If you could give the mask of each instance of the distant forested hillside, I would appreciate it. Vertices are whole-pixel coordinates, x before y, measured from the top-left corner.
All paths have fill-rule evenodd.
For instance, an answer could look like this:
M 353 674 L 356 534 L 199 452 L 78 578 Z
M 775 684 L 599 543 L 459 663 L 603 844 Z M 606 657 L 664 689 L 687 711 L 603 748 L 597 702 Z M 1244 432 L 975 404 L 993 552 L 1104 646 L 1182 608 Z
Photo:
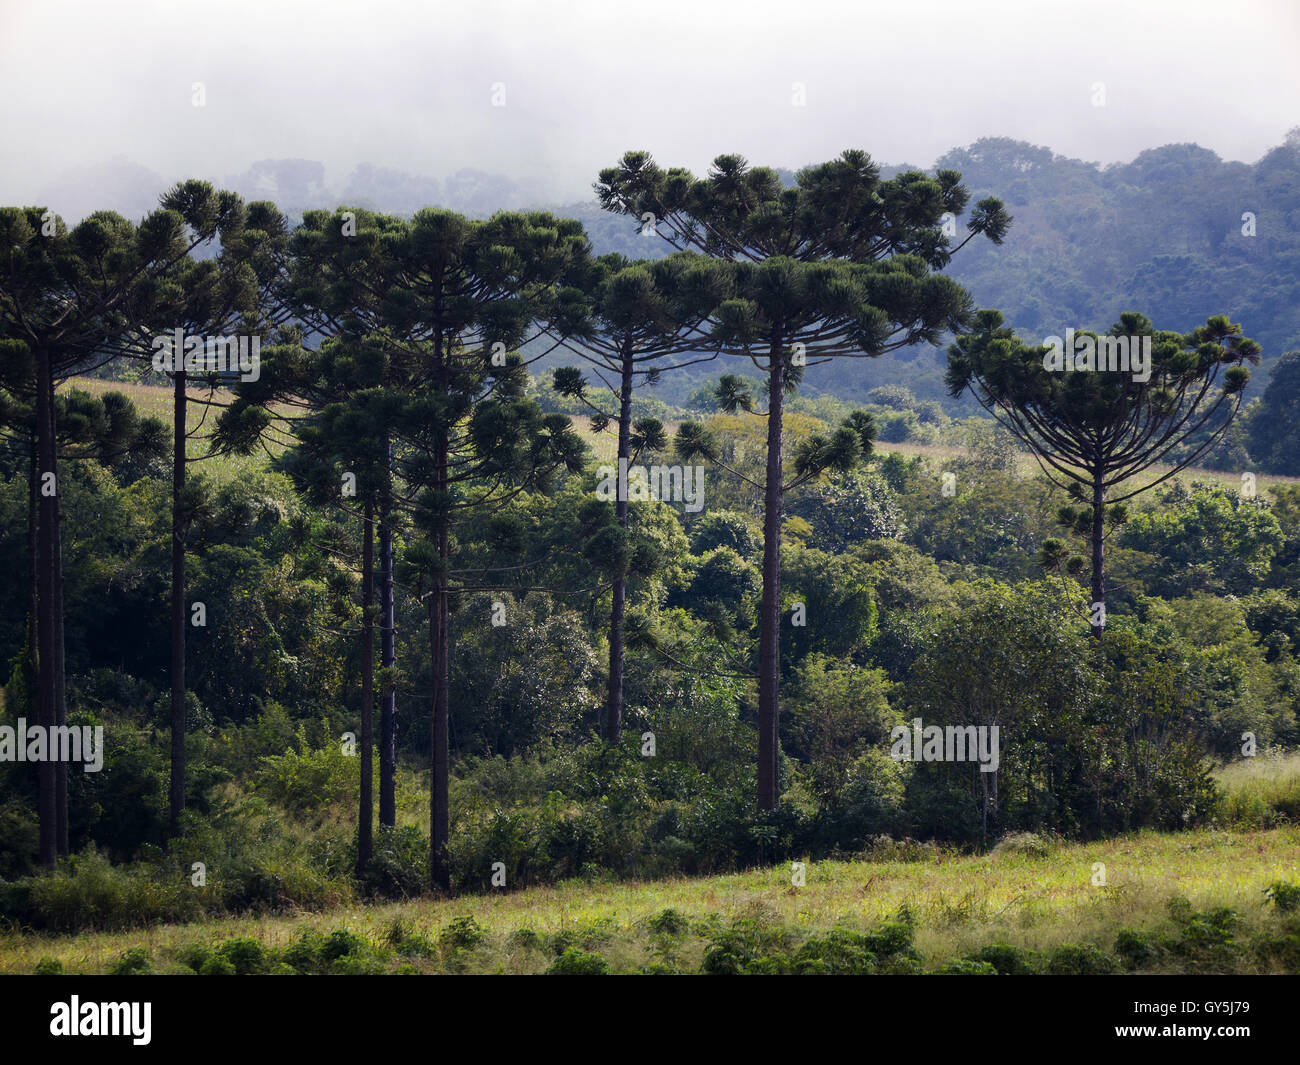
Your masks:
M 1226 312 L 1264 346 L 1264 356 L 1246 395 L 1259 398 L 1277 357 L 1300 346 L 1300 130 L 1299 126 L 1255 163 L 1230 162 L 1195 144 L 1169 145 L 1145 151 L 1131 162 L 1103 167 L 1009 138 L 986 138 L 944 154 L 933 167 L 959 170 L 975 201 L 990 194 L 1003 200 L 1015 218 L 1004 245 L 972 241 L 947 269 L 983 306 L 998 308 L 1027 340 L 1062 333 L 1067 327 L 1105 329 L 1125 310 L 1140 310 L 1163 327 L 1191 327 L 1213 313 Z M 308 160 L 262 160 L 224 183 L 249 199 L 272 199 L 293 218 L 306 208 L 344 203 L 407 215 L 427 203 L 479 217 L 540 203 L 536 187 L 508 176 L 466 169 L 441 179 L 361 164 L 338 187 L 325 185 L 324 164 Z M 861 401 L 873 387 L 904 385 L 919 399 L 941 401 L 950 413 L 977 413 L 973 403 L 948 400 L 943 387 L 941 350 L 928 348 L 810 368 L 805 388 Z M 161 177 L 121 159 L 73 176 L 52 192 L 51 204 L 116 209 L 131 215 L 148 208 L 165 185 Z M 602 213 L 593 199 L 547 207 L 582 221 L 598 253 L 617 252 L 633 258 L 658 258 L 669 249 L 662 239 L 639 235 L 637 221 Z M 702 377 L 715 376 L 720 368 L 706 364 L 664 381 L 663 399 L 681 404 Z M 884 177 L 919 167 L 881 164 Z M 1253 216 L 1254 236 L 1244 234 L 1247 213 Z
M 998 308 L 1027 340 L 1062 334 L 1067 327 L 1105 329 L 1124 311 L 1138 309 L 1166 327 L 1191 326 L 1211 313 L 1226 312 L 1264 346 L 1263 361 L 1249 390 L 1252 398 L 1261 395 L 1271 365 L 1285 351 L 1300 347 L 1300 131 L 1299 127 L 1256 163 L 1229 162 L 1194 144 L 1169 145 L 1144 152 L 1131 162 L 1102 167 L 1008 138 L 985 138 L 941 156 L 934 167 L 959 170 L 975 201 L 990 195 L 1002 198 L 1015 219 L 1003 246 L 973 241 L 946 271 L 966 286 L 981 306 Z M 809 371 L 808 387 L 856 398 L 883 384 L 903 384 L 921 399 L 943 399 L 941 352 L 930 349 L 872 360 L 844 360 Z M 664 253 L 663 241 L 639 237 L 635 221 L 602 214 L 595 205 L 575 204 L 562 209 L 582 221 L 598 251 L 653 258 Z M 1254 236 L 1243 234 L 1247 212 L 1254 216 Z M 888 177 L 907 167 L 881 167 Z

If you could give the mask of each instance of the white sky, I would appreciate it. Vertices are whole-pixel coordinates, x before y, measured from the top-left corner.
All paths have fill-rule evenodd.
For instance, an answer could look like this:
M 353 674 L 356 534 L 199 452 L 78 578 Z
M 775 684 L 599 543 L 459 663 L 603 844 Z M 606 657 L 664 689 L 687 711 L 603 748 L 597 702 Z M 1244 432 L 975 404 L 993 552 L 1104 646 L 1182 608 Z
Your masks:
M 466 166 L 538 181 L 556 200 L 584 199 L 597 172 L 629 148 L 649 148 L 662 163 L 702 169 L 721 151 L 740 151 L 756 162 L 793 167 L 833 156 L 848 145 L 866 148 L 879 162 L 930 165 L 941 152 L 987 135 L 1006 135 L 1101 163 L 1128 160 L 1144 148 L 1193 140 L 1227 158 L 1253 161 L 1300 122 L 1300 0 L 656 0 L 547 0 L 543 2 L 416 0 L 0 0 L 0 203 L 35 202 L 45 184 L 78 167 L 122 155 L 173 180 L 190 176 L 222 179 L 265 157 L 323 160 L 329 186 L 340 188 L 354 165 L 367 162 L 440 178 Z M 794 82 L 806 85 L 806 107 L 791 106 Z M 491 106 L 495 82 L 505 83 L 506 107 Z M 190 103 L 195 81 L 205 85 L 206 107 Z M 1105 82 L 1106 106 L 1091 103 L 1095 82 Z

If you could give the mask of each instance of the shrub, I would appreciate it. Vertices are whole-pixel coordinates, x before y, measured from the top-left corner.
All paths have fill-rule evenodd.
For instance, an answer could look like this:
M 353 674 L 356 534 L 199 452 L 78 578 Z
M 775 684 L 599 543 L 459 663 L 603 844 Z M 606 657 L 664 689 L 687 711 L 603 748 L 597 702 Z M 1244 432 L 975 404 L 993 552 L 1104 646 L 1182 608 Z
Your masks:
M 1145 932 L 1129 929 L 1121 929 L 1117 935 L 1114 947 L 1114 951 L 1126 964 L 1131 969 L 1135 969 L 1154 959 L 1159 951 L 1157 946 Z
M 366 942 L 362 937 L 345 929 L 340 929 L 331 933 L 326 939 L 320 949 L 319 956 L 324 961 L 334 961 L 346 956 L 353 956 L 361 953 L 365 950 Z
M 73 931 L 84 928 L 117 929 L 163 923 L 174 923 L 197 917 L 201 911 L 201 894 L 177 878 L 169 883 L 161 881 L 149 867 L 120 868 L 112 866 L 106 857 L 92 850 L 64 861 L 55 872 L 29 878 L 21 883 L 25 888 L 6 892 L 10 905 L 22 906 L 24 913 L 11 915 L 38 927 L 61 931 Z
M 439 943 L 446 951 L 473 950 L 486 936 L 486 930 L 470 915 L 461 915 L 452 920 L 447 927 L 442 930 L 439 936 Z
M 702 972 L 712 975 L 735 975 L 758 972 L 760 959 L 774 952 L 782 952 L 789 938 L 783 930 L 766 928 L 756 918 L 736 918 L 729 928 L 716 931 L 712 936 L 702 962 Z
M 965 958 L 951 960 L 933 972 L 936 975 L 999 975 L 999 970 L 991 963 L 973 958 Z
M 412 898 L 420 895 L 428 882 L 428 860 L 429 850 L 427 838 L 415 825 L 397 827 L 380 826 L 375 837 L 372 856 L 362 875 L 363 888 L 370 894 L 389 897 Z
M 1057 847 L 1054 842 L 1034 832 L 1012 832 L 1002 837 L 993 849 L 993 854 L 1016 854 L 1034 858 L 1049 858 Z
M 57 959 L 49 957 L 43 957 L 37 964 L 34 970 L 34 975 L 64 975 L 64 970 L 62 963 Z
M 152 958 L 148 950 L 142 947 L 133 947 L 124 952 L 108 971 L 110 975 L 144 975 L 153 973 Z
M 1106 975 L 1115 973 L 1118 967 L 1114 958 L 1110 955 L 1091 945 L 1063 944 L 1052 950 L 1049 956 L 1047 971 L 1051 975 Z
M 916 956 L 912 947 L 913 937 L 913 924 L 902 920 L 887 922 L 865 937 L 865 945 L 872 953 L 882 957 L 903 956 Z
M 610 973 L 609 963 L 601 955 L 588 952 L 576 947 L 570 947 L 559 956 L 546 971 L 546 975 L 606 975 Z
M 217 951 L 218 955 L 230 963 L 238 975 L 250 975 L 263 973 L 269 964 L 268 952 L 261 942 L 245 937 L 230 940 L 220 946 Z
M 992 944 L 982 948 L 972 956 L 975 960 L 991 964 L 1000 975 L 1028 975 L 1034 972 L 1029 953 L 1021 948 L 1005 944 Z
M 857 975 L 867 975 L 875 972 L 877 956 L 871 951 L 869 937 L 843 929 L 834 929 L 821 938 L 813 937 L 804 943 L 794 957 L 792 969 L 796 974 Z
M 192 945 L 182 949 L 178 954 L 178 958 L 181 963 L 196 973 L 201 972 L 204 964 L 213 954 L 209 947 L 201 945 Z
M 689 921 L 684 915 L 671 908 L 667 908 L 647 921 L 648 926 L 653 934 L 665 936 L 683 936 L 689 931 Z
M 320 811 L 342 801 L 353 801 L 359 787 L 360 771 L 359 758 L 347 756 L 337 744 L 321 750 L 301 753 L 291 750 L 279 755 L 262 756 L 262 770 L 257 774 L 256 787 L 258 791 L 290 810 L 300 813 Z
M 1272 883 L 1266 891 L 1267 897 L 1279 911 L 1290 912 L 1300 908 L 1300 884 L 1291 881 L 1277 880 Z
M 319 972 L 323 965 L 322 957 L 325 941 L 321 935 L 309 929 L 304 929 L 290 946 L 283 951 L 283 960 L 299 972 L 309 974 Z
M 198 971 L 200 975 L 237 975 L 237 971 L 234 965 L 227 959 L 218 955 L 210 955 L 203 963 Z

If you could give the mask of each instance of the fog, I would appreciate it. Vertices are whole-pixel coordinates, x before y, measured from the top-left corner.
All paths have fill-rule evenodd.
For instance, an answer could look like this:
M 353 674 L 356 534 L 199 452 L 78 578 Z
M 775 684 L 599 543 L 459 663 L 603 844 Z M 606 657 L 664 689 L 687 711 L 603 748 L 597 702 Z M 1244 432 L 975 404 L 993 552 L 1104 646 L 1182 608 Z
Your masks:
M 4 94 L 0 203 L 47 203 L 66 215 L 91 202 L 127 209 L 156 194 L 149 183 L 194 176 L 223 181 L 264 159 L 305 159 L 324 163 L 322 196 L 341 191 L 361 163 L 443 180 L 466 167 L 510 176 L 537 203 L 585 199 L 597 171 L 631 147 L 647 147 L 662 163 L 702 169 L 721 151 L 737 151 L 769 165 L 795 167 L 859 145 L 883 163 L 929 164 L 946 149 L 989 135 L 1011 136 L 1101 164 L 1129 159 L 1145 148 L 1193 140 L 1229 159 L 1253 161 L 1300 121 L 1295 55 L 1300 36 L 1300 6 L 1292 0 L 1055 3 L 1033 0 L 868 2 L 663 0 L 654 5 L 588 0 L 536 3 L 388 0 L 359 4 L 312 0 L 227 0 L 223 2 L 0 0 L 0 86 Z

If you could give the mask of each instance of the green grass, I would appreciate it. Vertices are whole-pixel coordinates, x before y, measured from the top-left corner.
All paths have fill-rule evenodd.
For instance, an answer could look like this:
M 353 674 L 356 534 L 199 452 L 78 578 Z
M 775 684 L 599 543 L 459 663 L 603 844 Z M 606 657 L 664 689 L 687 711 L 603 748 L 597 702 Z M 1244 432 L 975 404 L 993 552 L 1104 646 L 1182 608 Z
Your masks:
M 1196 911 L 1228 906 L 1243 914 L 1242 942 L 1282 941 L 1288 933 L 1263 891 L 1273 882 L 1300 876 L 1300 828 L 1289 826 L 1264 831 L 1143 833 L 1098 843 L 1010 845 L 981 856 L 956 855 L 916 844 L 886 844 L 863 860 L 809 862 L 804 887 L 793 886 L 789 865 L 723 876 L 638 883 L 576 883 L 489 896 L 352 906 L 322 914 L 246 917 L 112 933 L 86 933 L 64 937 L 16 931 L 0 936 L 0 973 L 32 972 L 42 959 L 57 959 L 66 972 L 106 972 L 131 948 L 144 948 L 159 971 L 184 971 L 180 960 L 188 950 L 235 938 L 250 938 L 273 950 L 285 950 L 306 930 L 323 935 L 345 928 L 378 948 L 390 941 L 395 923 L 405 935 L 436 944 L 457 918 L 469 914 L 485 934 L 474 950 L 439 949 L 408 960 L 392 953 L 372 963 L 379 971 L 410 963 L 420 971 L 543 972 L 563 946 L 573 945 L 600 953 L 616 971 L 634 971 L 662 957 L 666 940 L 652 933 L 647 922 L 669 908 L 688 919 L 690 931 L 672 939 L 673 963 L 684 971 L 697 971 L 711 931 L 743 918 L 797 941 L 836 927 L 866 932 L 906 907 L 917 917 L 916 945 L 929 969 L 997 942 L 1043 952 L 1067 943 L 1090 944 L 1109 952 L 1119 929 L 1168 930 L 1169 899 L 1183 896 Z M 1246 951 L 1229 963 L 1229 971 L 1278 972 L 1279 963 Z M 1165 961 L 1164 971 L 1180 971 L 1184 960 Z
M 1300 824 L 1300 752 L 1285 754 L 1267 752 L 1254 758 L 1239 760 L 1218 771 L 1215 775 L 1223 791 L 1220 807 L 1221 821 L 1240 827 L 1268 827 L 1283 822 Z

